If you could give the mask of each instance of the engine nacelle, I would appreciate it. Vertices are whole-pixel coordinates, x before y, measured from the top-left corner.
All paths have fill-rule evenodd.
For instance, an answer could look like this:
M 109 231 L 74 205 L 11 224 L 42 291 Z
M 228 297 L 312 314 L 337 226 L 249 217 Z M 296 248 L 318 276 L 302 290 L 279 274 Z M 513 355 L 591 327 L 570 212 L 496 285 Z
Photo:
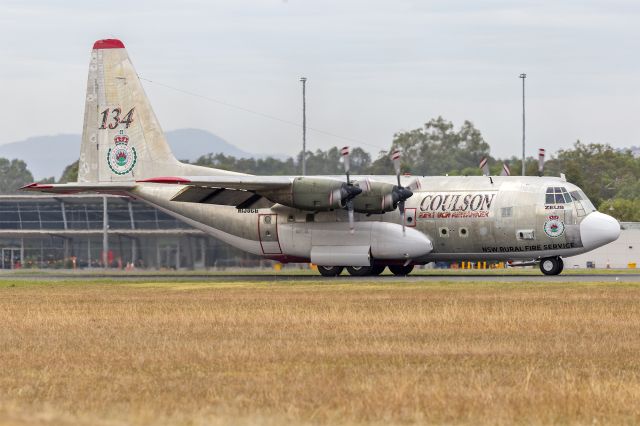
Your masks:
M 265 197 L 272 201 L 286 206 L 303 210 L 316 211 L 326 211 L 344 207 L 347 199 L 352 192 L 360 193 L 361 189 L 357 187 L 348 185 L 343 181 L 328 178 L 304 177 L 296 177 L 293 182 L 290 188 L 262 193 Z
M 377 214 L 392 211 L 396 209 L 398 200 L 393 196 L 393 191 L 396 185 L 382 182 L 369 182 L 370 187 L 369 190 L 362 193 L 355 197 L 353 201 L 355 211 L 361 213 L 372 213 Z

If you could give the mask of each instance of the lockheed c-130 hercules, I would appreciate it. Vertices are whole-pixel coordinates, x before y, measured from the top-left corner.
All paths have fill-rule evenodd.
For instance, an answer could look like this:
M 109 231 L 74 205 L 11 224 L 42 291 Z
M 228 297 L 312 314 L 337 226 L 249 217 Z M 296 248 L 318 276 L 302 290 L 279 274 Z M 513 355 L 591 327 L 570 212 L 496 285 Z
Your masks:
M 400 175 L 400 152 L 392 153 L 397 176 L 350 176 L 348 148 L 343 149 L 346 176 L 256 176 L 182 163 L 173 156 L 122 42 L 115 39 L 95 41 L 90 60 L 79 167 L 78 182 L 62 184 L 29 184 L 22 189 L 52 193 L 94 192 L 125 195 L 142 200 L 229 244 L 251 253 L 282 262 L 313 262 L 324 276 L 336 276 L 346 268 L 351 275 L 377 275 L 388 267 L 393 274 L 409 274 L 414 266 L 440 260 L 503 260 L 529 264 L 539 263 L 542 273 L 550 275 L 559 274 L 563 268 L 562 258 L 583 253 L 616 240 L 620 232 L 619 223 L 613 218 L 597 211 L 581 189 L 562 178 L 500 176 L 442 177 L 409 177 Z

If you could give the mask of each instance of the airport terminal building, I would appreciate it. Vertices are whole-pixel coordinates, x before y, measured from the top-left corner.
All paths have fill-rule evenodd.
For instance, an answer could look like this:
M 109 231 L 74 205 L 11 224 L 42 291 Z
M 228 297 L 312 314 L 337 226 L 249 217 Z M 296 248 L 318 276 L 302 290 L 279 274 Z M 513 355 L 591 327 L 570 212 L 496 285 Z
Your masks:
M 105 263 L 110 267 L 129 268 L 220 268 L 232 266 L 258 266 L 262 262 L 258 257 L 239 251 L 144 203 L 127 197 L 94 195 L 6 195 L 0 197 L 0 267 L 4 269 L 25 268 L 73 268 L 104 267 Z

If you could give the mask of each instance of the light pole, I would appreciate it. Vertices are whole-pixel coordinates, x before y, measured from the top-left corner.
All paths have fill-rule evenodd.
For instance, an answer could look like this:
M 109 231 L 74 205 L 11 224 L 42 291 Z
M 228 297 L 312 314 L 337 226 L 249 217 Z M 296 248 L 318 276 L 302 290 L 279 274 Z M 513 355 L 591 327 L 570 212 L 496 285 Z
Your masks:
M 307 77 L 301 77 L 300 80 L 302 83 L 302 98 L 303 104 L 302 102 L 303 108 L 303 127 L 302 140 L 303 144 L 302 149 L 302 175 L 305 176 L 306 174 L 306 85 Z
M 522 79 L 522 176 L 525 176 L 525 80 L 527 76 L 524 72 L 518 77 Z

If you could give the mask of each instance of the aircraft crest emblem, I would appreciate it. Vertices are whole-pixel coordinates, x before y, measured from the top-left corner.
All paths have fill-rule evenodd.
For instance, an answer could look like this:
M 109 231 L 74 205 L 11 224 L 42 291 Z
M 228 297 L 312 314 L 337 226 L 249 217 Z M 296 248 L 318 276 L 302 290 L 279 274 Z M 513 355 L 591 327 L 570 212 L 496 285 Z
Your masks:
M 124 130 L 120 130 L 118 134 L 114 138 L 115 146 L 109 149 L 107 155 L 107 161 L 110 168 L 116 175 L 123 175 L 129 173 L 134 167 L 137 161 L 137 153 L 134 147 L 129 147 L 129 137 L 124 132 Z
M 563 235 L 565 228 L 564 224 L 557 215 L 548 216 L 548 220 L 544 224 L 544 231 L 549 237 L 556 238 Z

